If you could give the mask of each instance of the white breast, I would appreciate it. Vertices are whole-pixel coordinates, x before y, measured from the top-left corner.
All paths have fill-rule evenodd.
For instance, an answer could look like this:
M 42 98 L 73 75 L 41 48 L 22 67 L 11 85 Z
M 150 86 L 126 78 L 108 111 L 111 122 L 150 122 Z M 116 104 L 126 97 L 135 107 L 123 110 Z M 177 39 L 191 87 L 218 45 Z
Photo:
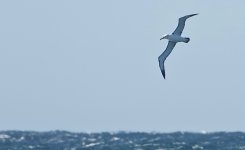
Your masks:
M 178 35 L 172 35 L 174 34 L 170 35 L 169 34 L 168 39 L 169 41 L 178 42 L 185 42 L 186 41 L 185 38 Z

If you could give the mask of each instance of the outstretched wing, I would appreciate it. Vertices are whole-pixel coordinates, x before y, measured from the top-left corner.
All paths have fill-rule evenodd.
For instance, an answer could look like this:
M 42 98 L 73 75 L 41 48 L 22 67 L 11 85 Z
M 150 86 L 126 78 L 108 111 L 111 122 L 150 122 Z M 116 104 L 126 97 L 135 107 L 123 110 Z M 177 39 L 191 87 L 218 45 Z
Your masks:
M 180 35 L 181 35 L 185 26 L 185 21 L 189 18 L 198 14 L 192 14 L 190 15 L 189 15 L 179 18 L 178 25 L 174 32 L 171 34 Z
M 176 42 L 169 41 L 167 47 L 163 53 L 158 57 L 159 62 L 159 66 L 161 70 L 162 74 L 165 80 L 165 70 L 164 63 L 166 59 L 172 51 L 176 44 Z

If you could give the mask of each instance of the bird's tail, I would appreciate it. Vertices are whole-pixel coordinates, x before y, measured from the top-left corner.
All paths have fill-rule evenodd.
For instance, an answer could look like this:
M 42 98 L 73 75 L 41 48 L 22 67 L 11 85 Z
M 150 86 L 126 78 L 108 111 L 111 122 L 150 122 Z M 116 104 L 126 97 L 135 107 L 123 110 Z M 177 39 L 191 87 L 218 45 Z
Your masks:
M 185 38 L 185 41 L 183 42 L 188 43 L 190 40 L 190 38 Z

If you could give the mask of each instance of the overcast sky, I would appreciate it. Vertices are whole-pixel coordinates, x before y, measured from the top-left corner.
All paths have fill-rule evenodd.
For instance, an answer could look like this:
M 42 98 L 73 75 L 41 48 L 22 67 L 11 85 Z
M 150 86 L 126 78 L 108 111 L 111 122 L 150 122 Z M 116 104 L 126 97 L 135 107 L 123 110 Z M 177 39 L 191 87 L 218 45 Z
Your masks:
M 212 1 L 190 0 L 183 1 L 175 0 L 125 0 L 121 1 L 113 0 L 93 0 L 89 1 L 81 0 L 44 0 L 40 1 L 26 0 L 0 1 L 0 130 L 31 130 L 44 131 L 57 129 L 84 132 L 115 131 L 157 131 L 161 132 L 184 131 L 245 131 L 245 51 L 244 47 L 245 25 L 244 0 L 227 1 L 221 0 Z M 162 76 L 158 64 L 157 57 L 166 49 L 167 41 L 159 41 L 163 34 L 172 33 L 177 25 L 178 18 L 193 13 L 200 14 L 187 20 L 183 35 L 192 38 L 188 44 L 179 43 L 166 61 L 166 81 Z

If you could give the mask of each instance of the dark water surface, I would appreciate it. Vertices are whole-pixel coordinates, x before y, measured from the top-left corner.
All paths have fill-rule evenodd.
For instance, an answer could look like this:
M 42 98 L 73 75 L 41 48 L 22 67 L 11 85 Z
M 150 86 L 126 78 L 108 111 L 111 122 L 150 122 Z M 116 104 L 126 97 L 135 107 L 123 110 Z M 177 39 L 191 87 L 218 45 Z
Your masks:
M 68 150 L 134 150 L 245 150 L 245 133 L 239 132 L 225 132 L 203 133 L 178 132 L 170 133 L 155 133 L 133 132 L 121 132 L 111 133 L 107 132 L 97 133 L 75 133 L 63 131 L 40 132 L 22 131 L 0 131 L 0 150 Z

